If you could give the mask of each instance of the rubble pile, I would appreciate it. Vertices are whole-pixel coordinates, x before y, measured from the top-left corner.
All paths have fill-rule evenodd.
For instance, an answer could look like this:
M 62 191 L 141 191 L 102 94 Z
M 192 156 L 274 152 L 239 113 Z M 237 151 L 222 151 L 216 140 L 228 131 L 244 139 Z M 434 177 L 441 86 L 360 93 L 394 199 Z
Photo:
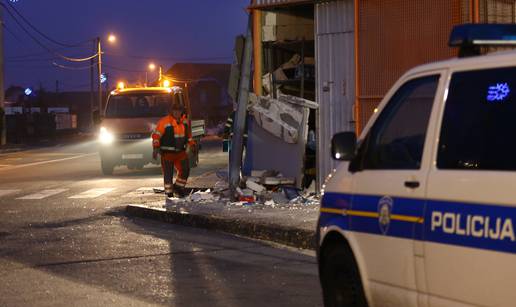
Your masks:
M 241 206 L 251 206 L 256 209 L 263 208 L 285 208 L 293 210 L 308 206 L 319 206 L 319 198 L 315 192 L 315 183 L 307 189 L 303 191 L 293 187 L 294 182 L 294 178 L 283 177 L 281 173 L 274 171 L 253 171 L 251 176 L 244 178 L 245 185 L 237 188 L 237 201 L 233 203 L 230 199 L 229 185 L 227 179 L 227 174 L 219 173 L 218 176 L 220 180 L 216 182 L 212 189 L 192 191 L 187 197 L 181 198 L 168 198 L 165 207 L 191 203 L 200 204 L 206 204 L 221 203 L 222 205 Z

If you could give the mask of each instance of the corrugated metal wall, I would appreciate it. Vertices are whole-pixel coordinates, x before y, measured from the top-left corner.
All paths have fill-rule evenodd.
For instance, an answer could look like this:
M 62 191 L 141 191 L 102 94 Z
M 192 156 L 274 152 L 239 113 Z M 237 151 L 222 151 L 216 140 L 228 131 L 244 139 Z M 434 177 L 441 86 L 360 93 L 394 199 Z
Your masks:
M 516 0 L 483 0 L 479 2 L 480 14 L 480 21 L 486 23 L 516 23 Z
M 388 1 L 376 0 L 359 1 L 359 87 L 360 117 L 361 127 L 365 126 L 370 116 L 387 91 L 402 74 L 411 68 L 421 64 L 456 56 L 457 51 L 447 46 L 448 38 L 453 26 L 463 22 L 465 17 L 463 0 L 418 0 L 392 0 Z
M 317 171 L 317 176 L 320 187 L 326 177 L 335 167 L 335 162 L 330 156 L 330 147 L 333 134 L 343 131 L 354 131 L 355 127 L 352 122 L 353 116 L 353 107 L 355 96 L 354 34 L 354 0 L 341 0 L 316 4 L 315 10 L 316 58 L 316 92 L 319 108 L 317 122 L 318 126 Z
M 253 0 L 251 7 L 257 7 L 261 8 L 270 7 L 277 7 L 286 5 L 310 3 L 314 1 L 308 0 Z

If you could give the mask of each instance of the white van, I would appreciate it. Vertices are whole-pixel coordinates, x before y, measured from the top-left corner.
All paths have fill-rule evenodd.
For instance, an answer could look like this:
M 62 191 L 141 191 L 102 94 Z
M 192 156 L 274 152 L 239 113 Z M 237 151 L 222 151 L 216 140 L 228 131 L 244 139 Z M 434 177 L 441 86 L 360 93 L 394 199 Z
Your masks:
M 152 160 L 152 154 L 153 148 L 151 134 L 160 118 L 167 115 L 169 106 L 174 101 L 179 101 L 186 106 L 186 114 L 190 121 L 190 128 L 196 144 L 196 150 L 189 152 L 189 159 L 191 167 L 195 167 L 198 163 L 200 138 L 205 135 L 204 120 L 191 120 L 191 109 L 188 97 L 183 88 L 175 86 L 167 87 L 122 88 L 114 90 L 109 96 L 99 132 L 99 153 L 101 160 L 101 168 L 104 175 L 112 175 L 116 166 L 126 165 L 130 169 L 142 169 L 146 164 L 153 163 L 159 164 L 161 160 Z
M 335 135 L 332 142 L 333 158 L 343 161 L 325 184 L 317 232 L 319 271 L 326 306 L 516 306 L 516 127 L 516 51 L 506 51 L 489 55 L 455 59 L 417 67 L 407 72 L 389 91 L 357 141 L 354 133 L 346 132 Z M 487 29 L 486 25 L 460 30 L 470 35 L 459 43 L 471 49 L 475 42 L 474 36 L 478 27 Z M 516 43 L 516 29 L 513 24 L 511 35 L 502 35 Z M 486 36 L 478 40 L 485 44 Z

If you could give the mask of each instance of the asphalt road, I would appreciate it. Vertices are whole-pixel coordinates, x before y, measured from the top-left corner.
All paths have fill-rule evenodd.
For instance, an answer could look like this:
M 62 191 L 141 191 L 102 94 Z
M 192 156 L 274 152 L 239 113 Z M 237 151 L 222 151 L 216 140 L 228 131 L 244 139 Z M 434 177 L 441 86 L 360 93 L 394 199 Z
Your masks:
M 162 182 L 159 166 L 151 166 L 139 171 L 130 171 L 124 168 L 115 170 L 114 176 L 105 177 L 101 173 L 94 143 L 84 143 L 78 145 L 57 147 L 0 155 L 0 306 L 146 306 L 150 305 L 185 306 L 321 306 L 321 297 L 314 256 L 277 246 L 199 229 L 167 225 L 128 217 L 123 211 L 123 205 L 136 202 L 143 197 L 165 197 L 148 192 L 151 188 L 161 186 Z M 207 144 L 201 157 L 201 166 L 192 172 L 193 178 L 224 166 L 226 159 L 216 144 Z

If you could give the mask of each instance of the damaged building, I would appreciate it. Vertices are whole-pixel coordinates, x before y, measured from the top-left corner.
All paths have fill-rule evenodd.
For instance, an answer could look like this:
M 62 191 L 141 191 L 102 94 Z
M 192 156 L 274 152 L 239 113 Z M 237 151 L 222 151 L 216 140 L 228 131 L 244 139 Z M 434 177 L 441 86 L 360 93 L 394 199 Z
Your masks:
M 252 57 L 252 92 L 249 97 L 248 118 L 249 136 L 243 170 L 245 176 L 253 170 L 274 170 L 295 181 L 297 188 L 307 187 L 314 178 L 317 191 L 321 187 L 326 177 L 335 167 L 337 162 L 330 159 L 330 141 L 335 133 L 343 131 L 361 131 L 388 90 L 403 73 L 414 66 L 456 56 L 457 51 L 447 46 L 449 33 L 454 25 L 466 23 L 515 23 L 516 5 L 514 0 L 396 0 L 390 1 L 360 0 L 309 1 L 303 0 L 255 0 L 250 4 L 253 48 Z

